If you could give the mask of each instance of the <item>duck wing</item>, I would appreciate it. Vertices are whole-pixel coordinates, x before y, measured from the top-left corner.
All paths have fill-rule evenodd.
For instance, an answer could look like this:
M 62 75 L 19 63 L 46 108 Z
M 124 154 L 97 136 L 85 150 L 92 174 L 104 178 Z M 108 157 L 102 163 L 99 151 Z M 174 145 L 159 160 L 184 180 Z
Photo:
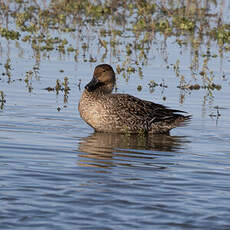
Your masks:
M 120 116 L 129 119 L 134 119 L 143 121 L 147 122 L 149 127 L 152 123 L 170 120 L 175 120 L 178 118 L 182 119 L 180 118 L 187 117 L 179 113 L 186 113 L 183 111 L 170 109 L 163 105 L 158 104 L 150 101 L 142 100 L 136 97 L 126 94 L 111 94 L 111 97 L 109 97 L 109 100 L 111 100 L 113 105 L 112 111 L 116 112 Z

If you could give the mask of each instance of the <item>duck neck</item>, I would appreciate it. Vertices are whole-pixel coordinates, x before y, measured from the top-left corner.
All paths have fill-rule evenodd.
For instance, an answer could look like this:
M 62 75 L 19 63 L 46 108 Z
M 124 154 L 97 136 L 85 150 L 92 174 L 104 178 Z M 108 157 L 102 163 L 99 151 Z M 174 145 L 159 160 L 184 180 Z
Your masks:
M 99 89 L 97 89 L 91 92 L 89 92 L 85 89 L 83 93 L 84 97 L 97 98 L 101 97 L 107 94 L 108 93 L 106 93 Z

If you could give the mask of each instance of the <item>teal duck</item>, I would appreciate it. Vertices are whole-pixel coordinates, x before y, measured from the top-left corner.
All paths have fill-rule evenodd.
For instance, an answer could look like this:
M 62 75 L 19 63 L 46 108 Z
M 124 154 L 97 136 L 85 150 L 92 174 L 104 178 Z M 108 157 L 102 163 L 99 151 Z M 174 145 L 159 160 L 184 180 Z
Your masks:
M 182 114 L 185 111 L 170 109 L 162 105 L 148 101 L 139 99 L 139 98 L 126 94 L 112 93 L 116 80 L 113 68 L 107 64 L 102 64 L 95 67 L 92 80 L 86 85 L 80 100 L 78 107 L 81 116 L 85 122 L 95 129 L 95 131 L 101 132 L 120 133 L 141 133 L 164 134 L 168 134 L 170 130 L 185 123 L 190 117 Z

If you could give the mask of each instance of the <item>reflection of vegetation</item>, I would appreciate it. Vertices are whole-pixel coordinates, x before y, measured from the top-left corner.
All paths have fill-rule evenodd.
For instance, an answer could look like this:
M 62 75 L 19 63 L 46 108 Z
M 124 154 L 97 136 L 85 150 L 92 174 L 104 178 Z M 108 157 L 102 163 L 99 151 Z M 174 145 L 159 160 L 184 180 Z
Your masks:
M 62 84 L 58 78 L 56 81 L 56 86 L 54 87 L 50 87 L 44 88 L 48 91 L 56 91 L 56 94 L 59 94 L 59 91 L 64 91 L 67 95 L 70 89 L 68 85 L 69 85 L 68 79 L 69 78 L 65 77 L 63 82 Z
M 0 91 L 0 109 L 3 110 L 4 104 L 5 103 L 6 103 L 5 95 L 4 95 L 3 91 Z
M 151 0 L 120 1 L 116 0 L 94 1 L 85 0 L 79 1 L 72 0 L 30 1 L 15 0 L 13 1 L 0 1 L 0 16 L 1 14 L 0 34 L 3 38 L 17 40 L 30 44 L 39 61 L 41 56 L 50 52 L 58 52 L 72 55 L 75 61 L 79 61 L 80 54 L 84 62 L 94 62 L 99 61 L 104 62 L 108 56 L 112 56 L 117 64 L 115 69 L 128 81 L 131 74 L 137 73 L 143 78 L 142 67 L 147 64 L 151 56 L 155 39 L 160 38 L 165 41 L 163 49 L 166 49 L 166 43 L 169 36 L 174 38 L 179 47 L 191 47 L 191 74 L 192 78 L 187 79 L 184 75 L 180 73 L 180 63 L 176 62 L 174 66 L 174 70 L 179 82 L 178 87 L 182 90 L 217 89 L 221 89 L 221 86 L 215 83 L 215 78 L 213 72 L 208 67 L 208 63 L 212 58 L 223 57 L 223 51 L 230 51 L 230 24 L 223 23 L 223 15 L 224 1 L 219 1 L 205 0 L 201 1 L 195 0 L 190 1 L 182 0 L 175 1 L 167 0 L 163 1 Z M 212 54 L 210 48 L 212 41 L 219 47 L 219 54 Z M 150 82 L 151 90 L 156 87 Z M 203 62 L 203 66 L 199 67 L 201 62 Z M 163 58 L 167 62 L 167 56 Z M 138 90 L 141 90 L 141 86 L 138 86 Z M 205 46 L 207 51 L 203 52 Z
M 213 113 L 213 112 L 210 114 L 209 115 L 210 117 L 218 119 L 221 115 L 219 109 L 219 108 L 220 107 L 216 106 L 213 108 L 216 109 L 216 113 Z
M 32 71 L 28 71 L 27 73 L 26 71 L 26 75 L 24 80 L 26 84 L 26 86 L 28 90 L 28 92 L 30 92 L 31 93 L 33 88 L 32 87 L 33 72 Z
M 8 78 L 8 82 L 10 82 L 11 76 L 10 69 L 11 71 L 11 62 L 10 64 L 11 61 L 9 57 L 4 65 L 5 70 L 5 74 L 6 74 Z
M 58 79 L 56 81 L 56 86 L 54 87 L 50 87 L 50 86 L 44 89 L 48 91 L 48 92 L 52 91 L 56 91 L 57 96 L 61 90 L 61 92 L 64 92 L 64 104 L 68 103 L 68 95 L 70 90 L 69 86 L 69 82 L 68 77 L 65 77 L 63 83 Z M 60 111 L 60 108 L 57 109 Z

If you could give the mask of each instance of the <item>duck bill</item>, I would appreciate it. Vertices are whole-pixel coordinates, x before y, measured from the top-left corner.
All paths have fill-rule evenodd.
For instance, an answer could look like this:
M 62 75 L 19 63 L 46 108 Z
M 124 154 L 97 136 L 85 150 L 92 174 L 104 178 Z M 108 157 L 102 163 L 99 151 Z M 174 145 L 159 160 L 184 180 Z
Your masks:
M 85 88 L 88 92 L 92 92 L 93 91 L 102 85 L 102 84 L 97 78 L 93 77 L 91 81 L 85 86 Z

